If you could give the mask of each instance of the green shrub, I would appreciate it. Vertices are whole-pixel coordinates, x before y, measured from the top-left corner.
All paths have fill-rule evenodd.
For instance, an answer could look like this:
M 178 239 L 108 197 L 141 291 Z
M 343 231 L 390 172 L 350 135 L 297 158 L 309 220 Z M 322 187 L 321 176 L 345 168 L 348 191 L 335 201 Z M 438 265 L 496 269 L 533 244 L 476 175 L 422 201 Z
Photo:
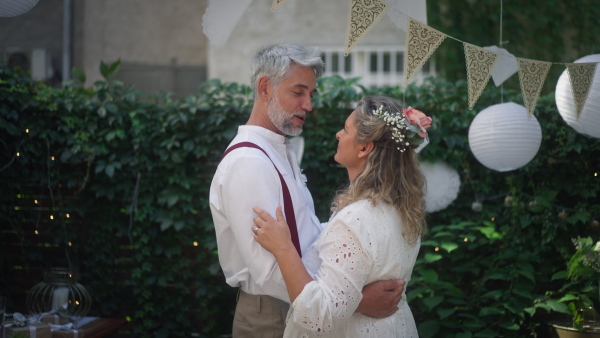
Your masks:
M 195 331 L 208 338 L 228 333 L 231 323 L 236 290 L 226 285 L 218 264 L 214 231 L 208 203 L 209 185 L 220 155 L 250 112 L 253 100 L 249 86 L 212 81 L 202 84 L 197 94 L 175 100 L 167 92 L 150 95 L 111 78 L 120 64 L 100 65 L 105 80 L 83 89 L 84 73 L 74 72 L 76 80 L 61 89 L 50 88 L 22 73 L 4 68 L 0 69 L 0 215 L 4 232 L 13 236 L 11 251 L 4 245 L 0 250 L 1 284 L 16 293 L 7 276 L 14 275 L 15 266 L 28 267 L 68 266 L 80 272 L 80 282 L 89 289 L 94 298 L 93 315 L 129 317 L 136 336 L 188 336 Z M 303 135 L 306 141 L 302 164 L 321 221 L 329 218 L 329 203 L 336 189 L 346 182 L 346 171 L 332 160 L 337 144 L 335 136 L 357 100 L 364 94 L 391 95 L 435 118 L 430 133 L 431 143 L 420 154 L 424 161 L 443 160 L 458 171 L 462 182 L 458 198 L 446 209 L 429 215 L 429 235 L 425 238 L 406 294 L 422 337 L 518 337 L 540 333 L 548 316 L 545 293 L 563 291 L 566 259 L 574 250 L 570 239 L 579 235 L 599 237 L 595 219 L 600 218 L 600 205 L 598 201 L 600 141 L 580 135 L 566 125 L 557 112 L 552 94 L 540 97 L 536 112 L 544 136 L 538 155 L 523 168 L 505 173 L 494 172 L 481 165 L 468 149 L 468 128 L 477 111 L 504 100 L 522 104 L 521 94 L 487 87 L 474 110 L 467 110 L 467 85 L 463 82 L 452 83 L 431 79 L 419 87 L 366 89 L 358 85 L 356 79 L 322 78 Z M 597 295 L 596 281 L 582 280 L 578 285 Z M 478 213 L 471 208 L 473 201 L 480 201 L 484 208 Z M 46 240 L 43 246 L 31 229 L 35 228 Z M 49 249 L 55 250 L 51 260 L 46 256 Z M 11 255 L 17 245 L 19 256 Z M 558 217 L 564 209 L 568 217 Z

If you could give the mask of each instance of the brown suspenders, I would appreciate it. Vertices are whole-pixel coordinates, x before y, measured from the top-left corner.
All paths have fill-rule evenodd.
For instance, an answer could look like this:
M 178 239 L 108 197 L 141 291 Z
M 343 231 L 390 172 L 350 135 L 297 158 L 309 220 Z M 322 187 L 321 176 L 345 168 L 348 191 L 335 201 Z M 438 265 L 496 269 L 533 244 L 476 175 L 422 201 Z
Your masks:
M 260 150 L 269 158 L 273 164 L 279 176 L 281 183 L 283 193 L 284 205 L 284 209 L 287 223 L 289 227 L 292 241 L 296 249 L 301 257 L 302 257 L 298 235 L 294 210 L 292 201 L 290 193 L 286 183 L 283 177 L 278 169 L 268 155 L 262 148 L 255 144 L 250 142 L 243 142 L 236 144 L 227 149 L 221 158 L 221 160 L 230 152 L 238 148 L 246 147 L 253 148 Z

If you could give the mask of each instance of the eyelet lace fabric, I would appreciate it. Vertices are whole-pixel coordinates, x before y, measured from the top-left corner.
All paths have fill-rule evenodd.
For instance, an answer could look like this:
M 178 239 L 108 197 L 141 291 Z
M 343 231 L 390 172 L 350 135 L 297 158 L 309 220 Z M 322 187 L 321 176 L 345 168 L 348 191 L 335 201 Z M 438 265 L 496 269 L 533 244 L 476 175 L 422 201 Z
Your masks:
M 317 271 L 313 277 L 315 280 L 306 285 L 302 292 L 293 303 L 287 317 L 285 337 L 367 337 L 418 337 L 416 326 L 404 294 L 399 305 L 400 310 L 388 318 L 377 319 L 354 313 L 362 298 L 362 290 L 365 285 L 380 280 L 399 278 L 409 281 L 419 249 L 420 243 L 411 246 L 402 236 L 402 226 L 398 217 L 391 207 L 380 203 L 375 207 L 368 201 L 358 201 L 346 207 L 332 218 L 315 243 L 304 253 L 303 262 L 309 271 Z

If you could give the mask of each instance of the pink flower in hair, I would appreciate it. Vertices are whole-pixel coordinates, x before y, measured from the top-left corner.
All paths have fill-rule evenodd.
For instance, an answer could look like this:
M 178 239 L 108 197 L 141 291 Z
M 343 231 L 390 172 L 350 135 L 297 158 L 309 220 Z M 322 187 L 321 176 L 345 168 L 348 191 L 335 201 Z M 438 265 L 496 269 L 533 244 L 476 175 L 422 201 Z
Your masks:
M 426 129 L 431 127 L 432 118 L 427 116 L 422 112 L 411 107 L 409 107 L 406 109 L 403 108 L 403 112 L 407 120 L 412 124 L 418 126 L 421 132 L 417 134 L 423 138 L 427 137 L 427 133 Z

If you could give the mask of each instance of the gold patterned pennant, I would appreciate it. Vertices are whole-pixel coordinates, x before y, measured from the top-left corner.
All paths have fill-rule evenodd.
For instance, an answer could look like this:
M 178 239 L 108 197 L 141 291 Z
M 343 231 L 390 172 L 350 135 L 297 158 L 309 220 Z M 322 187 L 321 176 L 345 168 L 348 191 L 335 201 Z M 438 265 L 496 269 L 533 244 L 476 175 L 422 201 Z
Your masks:
M 576 118 L 578 119 L 580 115 L 588 96 L 590 88 L 593 82 L 595 73 L 596 71 L 597 63 L 574 63 L 570 64 L 566 64 L 567 72 L 569 77 L 576 110 Z
M 409 83 L 416 73 L 445 39 L 446 35 L 409 17 L 408 19 L 407 38 L 407 54 L 404 61 L 405 76 L 404 74 L 405 87 Z
M 524 102 L 528 112 L 528 116 L 531 117 L 533 113 L 546 77 L 552 63 L 526 59 L 521 58 L 517 58 L 520 84 Z
M 282 5 L 289 0 L 273 0 L 272 6 L 271 10 L 274 12 Z
M 465 53 L 467 70 L 469 99 L 469 109 L 473 109 L 473 107 L 490 78 L 491 73 L 498 58 L 498 54 L 477 46 L 463 42 Z
M 381 18 L 385 13 L 388 8 L 388 5 L 380 0 L 350 0 L 350 4 L 348 16 L 348 21 L 346 37 L 346 42 L 345 55 L 348 55 L 353 48 L 362 40 Z

